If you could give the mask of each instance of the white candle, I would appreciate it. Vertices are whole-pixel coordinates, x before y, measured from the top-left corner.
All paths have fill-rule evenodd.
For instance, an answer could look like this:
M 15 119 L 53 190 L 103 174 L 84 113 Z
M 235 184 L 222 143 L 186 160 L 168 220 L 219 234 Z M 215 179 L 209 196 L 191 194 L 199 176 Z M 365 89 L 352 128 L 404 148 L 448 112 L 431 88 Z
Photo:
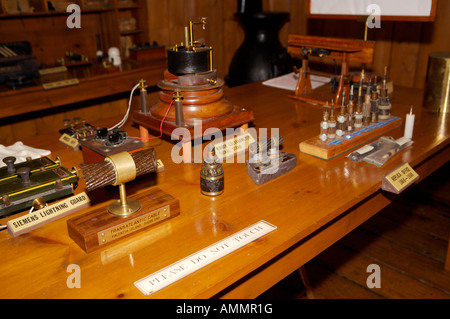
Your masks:
M 406 114 L 406 120 L 405 124 L 404 137 L 412 139 L 410 138 L 412 138 L 414 126 L 415 114 L 412 113 L 412 106 L 409 114 Z

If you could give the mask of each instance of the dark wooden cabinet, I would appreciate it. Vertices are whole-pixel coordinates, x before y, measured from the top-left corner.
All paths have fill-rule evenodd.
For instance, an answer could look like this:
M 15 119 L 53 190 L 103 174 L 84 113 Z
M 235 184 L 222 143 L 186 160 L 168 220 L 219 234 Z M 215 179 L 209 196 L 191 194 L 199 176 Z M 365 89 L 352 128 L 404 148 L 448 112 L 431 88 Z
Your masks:
M 33 50 L 32 54 L 36 56 L 37 60 L 46 66 L 53 66 L 57 64 L 56 60 L 62 58 L 68 50 L 95 60 L 99 42 L 105 57 L 110 47 L 119 47 L 122 58 L 128 57 L 128 49 L 134 45 L 143 44 L 150 42 L 148 28 L 147 7 L 146 0 L 73 0 L 69 1 L 53 0 L 1 0 L 0 15 L 0 42 L 29 41 Z M 66 9 L 71 4 L 78 5 L 80 13 L 77 27 L 73 27 L 75 11 Z

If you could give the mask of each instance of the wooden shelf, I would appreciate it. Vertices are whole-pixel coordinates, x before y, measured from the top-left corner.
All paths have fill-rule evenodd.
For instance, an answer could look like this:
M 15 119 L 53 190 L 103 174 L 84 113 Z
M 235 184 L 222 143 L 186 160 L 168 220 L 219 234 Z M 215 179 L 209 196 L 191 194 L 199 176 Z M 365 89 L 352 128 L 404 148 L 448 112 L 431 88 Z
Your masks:
M 123 61 L 121 69 L 114 69 L 110 71 L 95 63 L 90 66 L 72 68 L 65 72 L 57 73 L 43 76 L 37 81 L 37 85 L 17 90 L 9 90 L 0 85 L 0 99 L 4 104 L 0 118 L 5 118 L 77 103 L 130 91 L 140 78 L 144 78 L 148 86 L 154 86 L 159 82 L 166 67 L 166 59 L 139 62 L 128 60 Z M 45 83 L 60 81 L 75 78 L 79 80 L 79 84 L 51 90 L 44 90 L 41 85 Z
M 118 9 L 118 10 L 122 10 L 137 9 L 141 8 L 141 6 L 137 4 L 131 4 L 129 5 L 124 5 L 120 6 L 119 4 Z
M 31 44 L 32 52 L 40 63 L 50 66 L 54 65 L 56 60 L 64 56 L 66 51 L 71 51 L 95 59 L 97 50 L 97 35 L 100 39 L 101 50 L 106 54 L 110 47 L 118 47 L 124 60 L 129 56 L 128 49 L 136 45 L 150 42 L 148 28 L 147 5 L 146 0 L 121 1 L 115 0 L 19 0 L 28 4 L 24 6 L 28 12 L 19 12 L 14 10 L 13 0 L 0 0 L 0 30 L 8 30 L 8 33 L 0 31 L 1 43 L 20 41 L 26 41 Z M 70 4 L 78 4 L 83 14 L 82 28 L 68 28 L 66 21 L 68 14 L 63 8 Z M 120 22 L 127 19 L 133 20 L 134 30 L 120 30 Z M 57 10 L 52 10 L 52 3 Z
M 136 30 L 122 31 L 120 33 L 121 36 L 125 36 L 132 35 L 144 32 L 142 29 L 134 29 Z

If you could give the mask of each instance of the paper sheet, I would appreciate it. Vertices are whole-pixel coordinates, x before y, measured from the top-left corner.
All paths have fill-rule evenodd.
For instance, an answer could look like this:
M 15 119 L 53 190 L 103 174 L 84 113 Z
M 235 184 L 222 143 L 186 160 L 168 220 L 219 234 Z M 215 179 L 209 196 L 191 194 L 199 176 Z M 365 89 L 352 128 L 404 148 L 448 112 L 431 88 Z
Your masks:
M 288 74 L 267 80 L 262 82 L 263 85 L 271 86 L 274 87 L 288 90 L 295 91 L 296 86 L 298 81 L 298 74 L 293 72 Z M 329 77 L 314 75 L 310 75 L 312 89 L 314 89 L 330 82 L 330 78 Z
M 4 145 L 0 145 L 0 168 L 7 165 L 3 162 L 3 158 L 10 156 L 16 157 L 15 164 L 26 161 L 27 157 L 31 157 L 33 159 L 39 158 L 43 156 L 47 156 L 52 153 L 48 150 L 38 149 L 25 145 L 20 141 L 6 147 Z
M 378 5 L 380 9 L 380 16 L 430 16 L 432 4 L 432 0 L 379 0 L 375 1 L 371 0 L 311 0 L 310 14 L 340 15 L 368 15 L 372 13 L 371 9 L 368 12 L 368 6 L 374 3 Z

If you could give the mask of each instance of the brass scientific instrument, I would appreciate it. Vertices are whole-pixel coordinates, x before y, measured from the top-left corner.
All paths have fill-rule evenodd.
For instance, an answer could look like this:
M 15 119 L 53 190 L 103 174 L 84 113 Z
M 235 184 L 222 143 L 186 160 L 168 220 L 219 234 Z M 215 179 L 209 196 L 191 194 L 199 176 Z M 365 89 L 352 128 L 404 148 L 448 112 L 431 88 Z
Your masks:
M 253 120 L 253 111 L 233 104 L 225 99 L 223 89 L 224 81 L 217 76 L 217 71 L 213 67 L 213 50 L 211 46 L 201 43 L 194 38 L 194 30 L 197 25 L 201 25 L 205 30 L 207 23 L 207 19 L 203 17 L 196 22 L 192 21 L 185 28 L 185 42 L 167 48 L 167 56 L 168 68 L 164 74 L 164 79 L 157 84 L 160 89 L 159 100 L 155 105 L 149 107 L 147 103 L 141 99 L 141 109 L 133 112 L 133 119 L 140 127 L 141 137 L 146 137 L 149 129 L 157 131 L 161 128 L 162 134 L 170 136 L 175 128 L 184 128 L 189 131 L 191 139 L 201 138 L 205 130 L 209 128 L 216 128 L 220 130 L 240 126 L 246 129 L 249 122 Z M 200 130 L 194 130 L 194 125 L 201 123 L 201 136 L 198 136 Z M 141 96 L 146 94 L 145 86 L 141 85 Z
M 288 37 L 288 53 L 293 56 L 301 58 L 302 64 L 299 70 L 299 77 L 294 96 L 289 94 L 289 97 L 317 104 L 324 105 L 333 99 L 337 108 L 342 101 L 344 88 L 346 88 L 349 94 L 351 81 L 358 82 L 360 78 L 355 78 L 349 71 L 349 64 L 353 62 L 364 64 L 369 64 L 373 63 L 375 42 L 373 41 L 350 39 L 344 39 L 290 34 Z M 326 86 L 321 86 L 317 88 L 313 89 L 311 83 L 311 74 L 324 75 L 324 74 L 310 69 L 309 59 L 313 56 L 341 61 L 341 73 L 339 76 L 338 86 L 334 93 Z M 373 78 L 371 76 L 366 76 L 365 79 Z
M 450 52 L 434 52 L 429 54 L 427 71 L 424 97 L 423 104 L 424 108 L 432 112 L 450 113 Z
M 125 184 L 132 181 L 138 176 L 156 172 L 157 166 L 156 152 L 151 148 L 131 153 L 123 152 L 106 157 L 103 162 L 81 165 L 82 174 L 86 184 L 86 190 L 89 192 L 98 188 L 110 185 L 118 186 L 120 198 L 111 202 L 107 207 L 101 207 L 87 213 L 68 220 L 68 229 L 70 237 L 86 252 L 90 252 L 104 245 L 115 241 L 168 219 L 180 215 L 179 202 L 170 195 L 156 188 L 152 188 L 132 197 L 127 196 Z

